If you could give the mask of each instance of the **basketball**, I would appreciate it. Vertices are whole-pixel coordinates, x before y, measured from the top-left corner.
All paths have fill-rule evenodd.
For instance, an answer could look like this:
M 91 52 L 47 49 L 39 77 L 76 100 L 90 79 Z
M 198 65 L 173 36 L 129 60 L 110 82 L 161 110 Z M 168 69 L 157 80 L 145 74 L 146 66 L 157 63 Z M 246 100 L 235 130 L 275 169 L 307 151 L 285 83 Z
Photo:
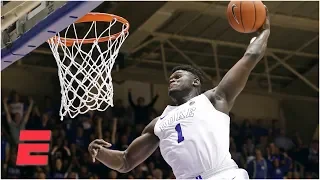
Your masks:
M 238 32 L 243 33 L 252 33 L 257 31 L 264 24 L 266 17 L 266 10 L 263 3 L 260 1 L 232 1 L 228 4 L 227 11 L 227 15 L 228 21 L 231 27 Z

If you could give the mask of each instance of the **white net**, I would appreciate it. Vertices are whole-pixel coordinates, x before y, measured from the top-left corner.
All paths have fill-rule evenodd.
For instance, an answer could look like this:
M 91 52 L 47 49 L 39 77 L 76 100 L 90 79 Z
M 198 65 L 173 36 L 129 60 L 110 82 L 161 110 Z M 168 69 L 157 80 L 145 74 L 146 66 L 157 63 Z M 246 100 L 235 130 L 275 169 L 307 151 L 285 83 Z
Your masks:
M 75 23 L 67 27 L 66 31 L 64 33 L 59 33 L 54 37 L 48 40 L 48 43 L 56 60 L 58 68 L 58 73 L 61 89 L 62 98 L 61 99 L 60 116 L 62 121 L 64 116 L 68 115 L 72 118 L 76 117 L 79 114 L 83 114 L 91 110 L 105 111 L 109 106 L 113 106 L 113 89 L 111 72 L 121 46 L 129 34 L 127 30 L 129 24 L 123 24 L 121 32 L 118 37 L 109 38 L 106 42 L 99 42 L 99 39 L 105 37 L 112 37 L 111 29 L 117 22 L 117 18 L 112 21 L 103 23 L 109 23 L 108 27 L 100 33 L 97 32 L 97 22 L 93 21 L 88 31 L 83 37 L 79 38 L 77 34 Z M 75 40 L 72 44 L 68 44 L 65 40 L 70 33 L 68 29 L 72 28 Z M 94 34 L 94 42 L 89 44 L 90 45 L 84 43 L 88 36 Z M 60 48 L 61 53 L 58 52 Z

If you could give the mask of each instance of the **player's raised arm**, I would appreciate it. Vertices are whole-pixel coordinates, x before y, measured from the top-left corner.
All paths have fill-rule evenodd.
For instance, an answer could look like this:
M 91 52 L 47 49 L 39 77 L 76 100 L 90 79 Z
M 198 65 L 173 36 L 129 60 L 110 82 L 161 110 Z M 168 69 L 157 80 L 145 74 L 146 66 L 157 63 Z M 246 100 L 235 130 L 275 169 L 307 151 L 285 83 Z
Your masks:
M 218 96 L 223 99 L 227 100 L 229 110 L 230 110 L 235 99 L 245 87 L 246 83 L 251 72 L 256 65 L 263 57 L 266 51 L 267 43 L 270 33 L 270 23 L 267 9 L 267 15 L 265 23 L 259 32 L 259 35 L 251 42 L 246 51 L 244 55 L 227 73 L 223 78 L 214 91 L 215 96 Z
M 147 125 L 142 134 L 142 135 L 134 140 L 125 151 L 112 150 L 107 148 L 112 145 L 102 140 L 98 139 L 90 143 L 88 149 L 91 155 L 102 163 L 108 167 L 121 173 L 125 173 L 130 171 L 145 160 L 155 151 L 159 144 L 159 139 L 154 133 L 154 126 L 158 118 L 156 118 L 148 125 Z

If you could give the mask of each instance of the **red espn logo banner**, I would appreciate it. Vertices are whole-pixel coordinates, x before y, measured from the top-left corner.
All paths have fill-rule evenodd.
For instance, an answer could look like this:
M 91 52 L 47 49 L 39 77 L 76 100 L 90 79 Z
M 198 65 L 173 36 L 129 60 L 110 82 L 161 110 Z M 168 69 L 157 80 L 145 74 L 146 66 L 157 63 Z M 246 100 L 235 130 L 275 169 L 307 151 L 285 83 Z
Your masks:
M 49 164 L 48 163 L 48 155 L 50 147 L 51 134 L 51 130 L 20 130 L 20 135 L 18 147 L 17 158 L 16 165 L 21 166 L 36 166 L 40 165 L 40 166 Z M 38 154 L 40 153 L 44 155 L 42 155 Z

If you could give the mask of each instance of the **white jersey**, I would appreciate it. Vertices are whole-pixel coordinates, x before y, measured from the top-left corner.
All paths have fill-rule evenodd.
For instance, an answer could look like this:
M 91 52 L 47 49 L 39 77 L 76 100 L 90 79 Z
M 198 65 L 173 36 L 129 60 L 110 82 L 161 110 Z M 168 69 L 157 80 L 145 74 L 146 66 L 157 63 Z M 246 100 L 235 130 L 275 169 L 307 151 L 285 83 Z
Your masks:
M 154 129 L 155 134 L 160 138 L 160 150 L 163 157 L 173 170 L 174 175 L 179 179 L 186 179 L 191 178 L 196 179 L 198 175 L 202 174 L 209 171 L 216 173 L 232 168 L 236 168 L 238 167 L 231 157 L 229 150 L 230 117 L 222 112 L 216 110 L 207 97 L 203 94 L 198 96 L 179 106 L 167 106 L 157 122 Z

